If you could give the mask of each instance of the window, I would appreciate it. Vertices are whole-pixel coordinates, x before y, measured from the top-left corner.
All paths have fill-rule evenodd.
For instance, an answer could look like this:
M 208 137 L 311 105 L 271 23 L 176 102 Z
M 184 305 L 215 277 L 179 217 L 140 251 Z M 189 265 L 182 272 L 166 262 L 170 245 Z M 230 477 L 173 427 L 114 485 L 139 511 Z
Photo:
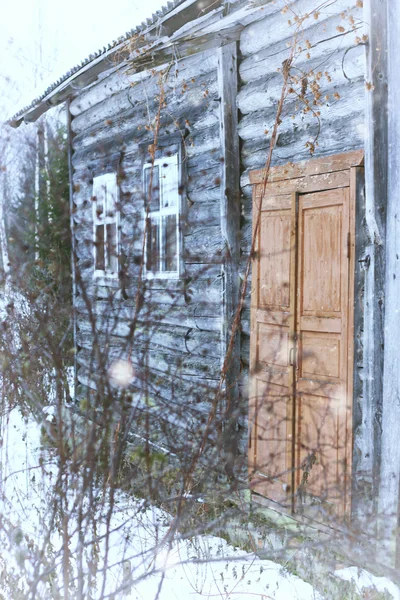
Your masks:
M 144 183 L 143 187 L 147 209 L 145 215 L 147 219 L 146 257 L 146 273 L 148 277 L 178 278 L 180 271 L 180 254 L 179 221 L 180 206 L 179 183 L 178 154 L 172 156 L 156 159 L 153 165 L 148 163 L 144 165 L 143 175 Z
M 94 272 L 95 276 L 101 276 L 118 277 L 118 270 L 119 234 L 118 232 L 119 218 L 119 213 L 117 209 L 118 195 L 117 180 L 115 172 L 95 177 L 93 181 L 93 212 L 94 234 L 94 262 L 95 268 Z

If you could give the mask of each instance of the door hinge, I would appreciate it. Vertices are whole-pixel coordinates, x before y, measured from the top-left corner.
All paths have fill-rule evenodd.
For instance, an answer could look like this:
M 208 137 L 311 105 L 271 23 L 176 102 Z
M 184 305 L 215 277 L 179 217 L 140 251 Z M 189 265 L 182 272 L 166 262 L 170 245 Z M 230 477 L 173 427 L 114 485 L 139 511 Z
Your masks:
M 347 258 L 350 259 L 350 253 L 351 243 L 351 239 L 350 232 L 348 232 L 347 237 Z

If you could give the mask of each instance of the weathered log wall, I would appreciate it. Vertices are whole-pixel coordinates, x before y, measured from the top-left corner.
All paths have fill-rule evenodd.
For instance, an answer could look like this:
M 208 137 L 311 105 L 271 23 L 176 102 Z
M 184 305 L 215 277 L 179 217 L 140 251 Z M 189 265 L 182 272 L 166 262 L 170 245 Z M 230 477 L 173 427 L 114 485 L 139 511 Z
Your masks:
M 165 106 L 161 113 L 160 139 L 176 144 L 179 138 L 184 147 L 184 182 L 181 223 L 183 242 L 184 273 L 180 280 L 144 280 L 145 291 L 133 339 L 131 328 L 134 317 L 140 265 L 142 258 L 144 200 L 142 190 L 143 149 L 153 142 L 153 134 L 149 129 L 158 110 L 160 90 L 159 72 L 131 73 L 127 70 L 110 73 L 77 97 L 71 104 L 73 143 L 74 220 L 78 277 L 77 318 L 78 380 L 83 386 L 95 387 L 99 362 L 98 347 L 106 365 L 129 354 L 136 369 L 139 389 L 146 382 L 147 402 L 158 409 L 164 419 L 194 433 L 207 413 L 208 404 L 218 383 L 221 363 L 221 302 L 222 292 L 221 259 L 223 247 L 220 223 L 220 176 L 221 166 L 216 51 L 212 50 L 181 60 L 174 60 L 162 69 L 169 72 L 164 84 Z M 93 280 L 92 177 L 110 170 L 119 170 L 121 255 L 125 275 L 122 281 Z
M 314 3 L 309 0 L 298 0 L 288 12 L 282 12 L 277 3 L 275 12 L 247 26 L 242 32 L 240 41 L 241 59 L 239 68 L 240 88 L 238 95 L 238 106 L 240 111 L 239 134 L 241 141 L 241 157 L 242 223 L 241 236 L 242 270 L 247 260 L 251 244 L 252 202 L 252 188 L 249 182 L 249 171 L 264 167 L 283 83 L 282 73 L 278 71 L 289 56 L 295 26 L 288 23 L 289 19 L 295 22 L 295 14 L 302 15 L 310 12 L 310 17 L 304 21 L 299 43 L 303 51 L 297 55 L 292 73 L 298 75 L 315 71 L 329 74 L 329 78 L 324 75 L 320 80 L 322 104 L 315 109 L 320 112 L 319 121 L 311 112 L 304 114 L 300 102 L 296 102 L 295 96 L 289 94 L 286 101 L 272 162 L 273 165 L 310 159 L 310 153 L 305 143 L 313 140 L 320 129 L 314 157 L 333 154 L 364 147 L 365 47 L 355 37 L 363 38 L 362 8 L 350 7 L 348 1 L 338 0 L 325 8 L 321 8 L 315 16 L 312 10 Z M 242 317 L 242 337 L 241 346 L 243 366 L 242 395 L 247 397 L 249 344 L 250 290 Z M 312 100 L 310 89 L 307 97 Z
M 154 280 L 147 282 L 134 340 L 132 359 L 143 377 L 150 371 L 149 387 L 168 418 L 191 414 L 191 431 L 206 414 L 209 400 L 219 380 L 223 349 L 226 343 L 224 283 L 221 268 L 226 252 L 222 204 L 225 192 L 222 188 L 221 167 L 227 160 L 221 125 L 221 105 L 217 48 L 213 48 L 184 58 L 171 54 L 171 63 L 150 71 L 137 72 L 134 67 L 112 68 L 95 83 L 80 93 L 72 102 L 74 210 L 77 267 L 81 275 L 77 304 L 78 380 L 91 386 L 90 373 L 97 365 L 93 351 L 93 318 L 98 332 L 98 343 L 106 352 L 106 361 L 129 354 L 132 319 L 134 315 L 143 236 L 142 149 L 153 140 L 149 129 L 158 107 L 160 69 L 169 71 L 165 86 L 166 105 L 161 114 L 160 136 L 164 139 L 181 137 L 185 147 L 185 183 L 182 220 L 184 274 L 179 281 Z M 310 17 L 304 21 L 300 44 L 304 50 L 296 58 L 294 72 L 328 72 L 320 79 L 322 104 L 318 106 L 319 120 L 310 112 L 306 114 L 288 97 L 273 158 L 273 165 L 310 158 L 306 142 L 313 141 L 320 128 L 315 155 L 328 155 L 362 147 L 364 143 L 365 47 L 355 40 L 362 37 L 362 10 L 353 6 L 348 11 L 348 0 L 337 0 L 314 16 L 311 0 L 298 0 L 291 8 L 300 15 L 310 11 Z M 288 22 L 293 14 L 281 12 L 279 3 L 266 2 L 265 6 L 246 12 L 240 7 L 238 21 L 242 28 L 238 55 L 239 87 L 238 94 L 241 182 L 240 270 L 244 270 L 251 243 L 251 192 L 248 171 L 262 167 L 265 163 L 282 84 L 280 69 L 288 55 L 294 29 Z M 110 282 L 106 285 L 93 284 L 92 177 L 112 168 L 119 171 L 121 211 L 121 250 L 126 275 L 123 282 Z M 249 339 L 249 291 L 242 315 L 241 344 L 243 415 L 238 428 L 242 433 L 242 450 L 245 454 Z M 219 21 L 221 25 L 236 22 L 233 10 Z

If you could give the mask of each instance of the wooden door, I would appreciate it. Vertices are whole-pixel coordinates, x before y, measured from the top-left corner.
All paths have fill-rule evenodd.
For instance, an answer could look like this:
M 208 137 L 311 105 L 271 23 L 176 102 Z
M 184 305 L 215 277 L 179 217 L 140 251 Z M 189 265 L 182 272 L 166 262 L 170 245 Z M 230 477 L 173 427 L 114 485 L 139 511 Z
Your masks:
M 255 229 L 260 210 L 260 226 L 256 233 L 252 277 L 251 324 L 251 357 L 249 464 L 252 490 L 285 507 L 320 519 L 327 514 L 342 516 L 349 510 L 349 479 L 351 460 L 351 424 L 353 342 L 353 255 L 354 191 L 351 186 L 350 167 L 361 156 L 352 154 L 334 156 L 331 162 L 310 161 L 305 165 L 274 169 L 269 184 L 258 183 L 254 188 L 253 221 Z M 331 165 L 343 167 L 324 172 Z M 295 173 L 296 177 L 287 177 L 287 171 Z

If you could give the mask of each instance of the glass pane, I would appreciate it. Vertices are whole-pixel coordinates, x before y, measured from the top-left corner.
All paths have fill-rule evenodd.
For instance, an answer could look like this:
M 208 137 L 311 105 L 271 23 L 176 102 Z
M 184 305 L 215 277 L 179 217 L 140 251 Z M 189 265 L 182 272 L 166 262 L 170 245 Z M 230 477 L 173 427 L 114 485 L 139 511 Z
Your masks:
M 106 224 L 107 232 L 107 267 L 110 271 L 114 272 L 118 272 L 117 244 L 117 227 L 116 223 Z
M 163 252 L 162 271 L 177 272 L 177 215 L 169 215 L 162 218 L 163 220 Z
M 105 191 L 100 188 L 97 189 L 98 193 L 96 196 L 96 216 L 98 219 L 103 217 L 104 213 L 104 203 L 105 197 L 104 192 Z
M 155 272 L 159 271 L 160 246 L 159 225 L 159 219 L 155 218 L 151 219 L 149 217 L 147 227 L 147 248 L 146 265 L 146 269 L 151 272 Z
M 95 270 L 105 270 L 105 263 L 104 240 L 104 225 L 97 225 L 96 228 L 95 254 Z
M 151 167 L 146 168 L 144 172 L 145 180 L 145 201 L 146 205 L 149 205 L 149 210 L 154 211 L 159 210 L 160 206 L 160 189 L 159 166 L 155 165 L 153 168 Z M 149 189 L 151 183 L 151 193 Z
M 162 207 L 169 207 L 176 206 L 178 199 L 178 169 L 176 163 L 166 163 L 168 162 L 162 164 L 161 168 L 162 188 Z
M 105 191 L 105 187 L 100 176 L 99 178 L 94 178 L 93 185 L 93 199 L 95 202 L 96 219 L 101 219 L 104 215 Z
M 110 183 L 108 183 L 106 187 L 106 191 L 105 195 L 106 201 L 106 216 L 109 217 L 113 217 L 115 216 L 116 208 L 116 190 L 114 185 Z

